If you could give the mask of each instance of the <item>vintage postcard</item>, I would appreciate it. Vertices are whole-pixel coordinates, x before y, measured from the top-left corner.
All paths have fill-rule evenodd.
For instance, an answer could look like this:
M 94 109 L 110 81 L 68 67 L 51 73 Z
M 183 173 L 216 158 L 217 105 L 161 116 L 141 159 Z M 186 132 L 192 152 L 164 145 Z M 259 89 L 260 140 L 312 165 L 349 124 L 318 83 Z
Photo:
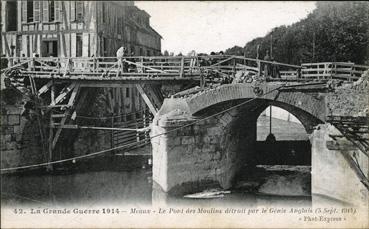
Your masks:
M 369 133 L 368 129 L 369 119 L 369 3 L 364 1 L 324 2 L 273 1 L 267 2 L 237 1 L 37 1 L 3 0 L 1 7 L 1 228 L 369 228 Z

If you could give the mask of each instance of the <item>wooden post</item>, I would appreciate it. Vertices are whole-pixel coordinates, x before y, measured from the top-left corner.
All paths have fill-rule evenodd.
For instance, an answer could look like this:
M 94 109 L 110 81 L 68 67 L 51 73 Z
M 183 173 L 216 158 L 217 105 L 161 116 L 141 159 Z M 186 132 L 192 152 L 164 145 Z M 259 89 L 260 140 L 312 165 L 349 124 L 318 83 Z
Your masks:
M 143 65 L 144 67 L 143 58 L 141 55 L 140 60 L 140 62 L 142 67 L 141 68 L 141 72 L 144 73 L 145 71 L 145 67 L 144 69 Z
M 258 59 L 257 62 L 258 74 L 258 78 L 262 77 L 261 76 L 261 63 Z
M 114 146 L 114 130 L 111 130 L 111 148 L 115 147 Z M 111 127 L 114 128 L 114 112 L 112 112 L 111 123 Z M 114 152 L 114 151 L 115 150 L 111 151 L 111 154 L 115 153 Z
M 269 128 L 269 134 L 273 133 L 272 132 L 272 106 L 268 107 L 270 108 L 270 113 Z
M 178 76 L 183 77 L 184 73 L 184 58 L 182 55 L 181 60 L 181 62 L 180 75 Z
M 232 63 L 233 63 L 232 75 L 233 79 L 235 78 L 236 70 L 236 61 L 233 57 Z
M 54 131 L 52 127 L 54 123 L 53 122 L 52 114 L 53 116 L 52 108 L 50 112 L 49 126 L 49 130 L 48 147 L 48 163 L 50 163 L 52 161 L 53 153 L 53 133 Z M 51 164 L 48 164 L 47 167 L 47 171 L 51 171 L 53 170 L 53 166 Z
M 144 109 L 143 114 L 142 118 L 143 116 L 143 127 L 146 128 L 147 127 L 146 118 L 146 109 Z M 147 142 L 147 134 L 145 131 L 144 135 L 145 143 Z

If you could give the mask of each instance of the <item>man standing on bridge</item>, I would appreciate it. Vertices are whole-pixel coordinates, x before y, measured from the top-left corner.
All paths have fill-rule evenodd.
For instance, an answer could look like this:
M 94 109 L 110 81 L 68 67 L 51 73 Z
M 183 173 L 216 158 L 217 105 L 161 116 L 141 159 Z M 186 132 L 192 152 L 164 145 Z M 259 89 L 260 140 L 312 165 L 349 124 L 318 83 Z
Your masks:
M 264 73 L 265 77 L 268 77 L 271 72 L 270 67 L 270 63 L 264 63 Z M 268 51 L 267 49 L 266 54 L 264 58 L 264 61 L 269 61 L 267 62 L 271 61 L 271 59 L 269 55 L 269 49 Z
M 124 69 L 123 58 L 125 54 L 126 50 L 127 49 L 123 46 L 122 46 L 117 50 L 116 54 L 118 62 L 118 69 L 122 72 L 124 72 Z

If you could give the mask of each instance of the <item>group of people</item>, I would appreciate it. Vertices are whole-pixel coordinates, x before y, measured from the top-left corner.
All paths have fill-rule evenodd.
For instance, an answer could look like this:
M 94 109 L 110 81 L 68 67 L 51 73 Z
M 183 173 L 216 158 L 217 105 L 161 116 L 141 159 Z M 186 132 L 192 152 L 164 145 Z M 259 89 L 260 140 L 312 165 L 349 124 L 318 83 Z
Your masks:
M 279 65 L 271 63 L 264 63 L 264 76 L 267 77 L 276 78 L 280 78 L 279 67 Z M 266 54 L 263 61 L 274 62 L 274 58 L 269 55 L 269 51 L 267 49 Z

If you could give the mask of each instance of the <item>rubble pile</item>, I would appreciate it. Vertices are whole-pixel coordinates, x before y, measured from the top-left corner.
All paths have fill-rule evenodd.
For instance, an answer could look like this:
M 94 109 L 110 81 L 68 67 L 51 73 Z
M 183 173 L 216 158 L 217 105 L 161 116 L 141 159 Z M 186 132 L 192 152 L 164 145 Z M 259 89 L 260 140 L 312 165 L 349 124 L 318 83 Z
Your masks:
M 369 102 L 368 89 L 369 91 L 369 71 L 366 71 L 361 77 L 360 79 L 353 83 L 343 85 L 343 86 L 336 88 L 335 92 L 334 92 L 327 96 L 328 115 L 339 116 L 368 116 L 369 112 L 368 108 Z

